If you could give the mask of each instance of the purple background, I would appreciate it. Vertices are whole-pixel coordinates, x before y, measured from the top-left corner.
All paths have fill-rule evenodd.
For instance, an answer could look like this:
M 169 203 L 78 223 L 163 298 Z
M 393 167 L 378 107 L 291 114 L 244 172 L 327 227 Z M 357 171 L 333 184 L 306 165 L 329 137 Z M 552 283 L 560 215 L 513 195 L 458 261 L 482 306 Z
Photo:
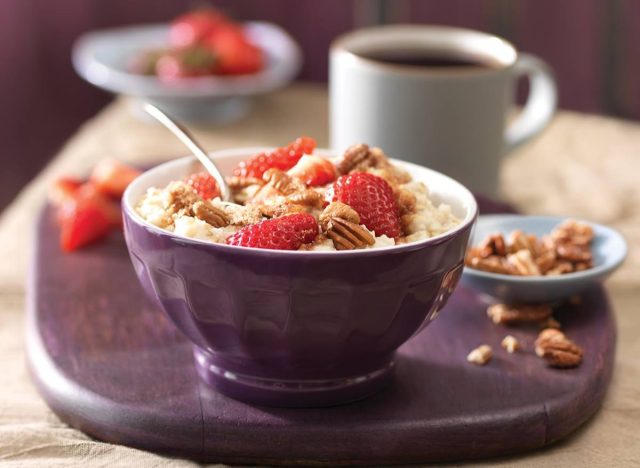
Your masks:
M 629 0 L 522 0 L 517 2 L 500 0 L 393 0 L 225 0 L 210 2 L 240 19 L 259 19 L 276 22 L 286 28 L 302 45 L 306 59 L 300 80 L 325 81 L 327 72 L 327 48 L 332 38 L 347 30 L 380 22 L 421 22 L 464 26 L 497 33 L 511 40 L 521 49 L 541 56 L 553 66 L 559 83 L 561 107 L 580 111 L 610 114 L 636 119 L 640 118 L 640 57 L 636 49 L 640 41 L 640 2 Z M 0 5 L 0 62 L 4 66 L 0 78 L 0 147 L 3 169 L 0 173 L 0 207 L 5 206 L 15 194 L 55 153 L 80 124 L 107 103 L 112 97 L 79 80 L 70 66 L 70 45 L 79 34 L 92 29 L 125 24 L 164 21 L 197 4 L 184 0 L 65 0 L 61 2 L 46 0 L 1 0 Z

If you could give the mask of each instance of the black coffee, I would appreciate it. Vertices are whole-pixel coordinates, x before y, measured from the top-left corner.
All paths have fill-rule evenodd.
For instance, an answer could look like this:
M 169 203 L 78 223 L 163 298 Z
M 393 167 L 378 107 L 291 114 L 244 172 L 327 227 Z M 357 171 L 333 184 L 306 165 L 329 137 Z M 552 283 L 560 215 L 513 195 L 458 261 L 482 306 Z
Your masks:
M 414 51 L 406 50 L 386 51 L 375 51 L 360 55 L 366 58 L 380 62 L 389 64 L 413 67 L 438 68 L 498 68 L 500 64 L 486 60 L 465 57 L 459 57 L 443 55 L 438 55 L 425 51 Z

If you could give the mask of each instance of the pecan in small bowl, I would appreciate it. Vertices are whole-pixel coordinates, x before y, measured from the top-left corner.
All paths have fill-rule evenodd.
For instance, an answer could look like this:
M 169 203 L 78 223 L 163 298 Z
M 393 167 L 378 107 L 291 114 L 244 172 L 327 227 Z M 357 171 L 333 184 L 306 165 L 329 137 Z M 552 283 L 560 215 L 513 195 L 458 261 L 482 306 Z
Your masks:
M 547 216 L 503 215 L 479 216 L 473 239 L 467 252 L 463 281 L 467 284 L 506 303 L 548 303 L 562 300 L 578 294 L 593 284 L 603 281 L 621 265 L 627 254 L 627 245 L 621 234 L 614 229 L 594 223 Z

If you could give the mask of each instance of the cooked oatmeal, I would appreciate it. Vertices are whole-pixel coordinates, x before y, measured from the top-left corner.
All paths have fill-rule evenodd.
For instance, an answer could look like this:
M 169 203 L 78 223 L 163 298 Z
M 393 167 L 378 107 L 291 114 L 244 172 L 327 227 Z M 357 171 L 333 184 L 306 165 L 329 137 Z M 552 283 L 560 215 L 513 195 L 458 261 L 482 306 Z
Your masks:
M 233 193 L 233 202 L 222 202 L 213 187 L 206 187 L 206 177 L 199 173 L 197 186 L 192 180 L 175 181 L 162 188 L 150 187 L 136 207 L 137 213 L 151 224 L 182 236 L 212 242 L 268 248 L 280 248 L 317 251 L 382 248 L 431 238 L 455 228 L 460 222 L 447 204 L 434 202 L 424 182 L 413 180 L 405 170 L 392 164 L 380 149 L 357 144 L 334 162 L 312 154 L 303 154 L 287 171 L 272 166 L 255 177 L 255 171 L 244 177 L 253 161 L 247 161 L 230 181 Z M 317 234 L 308 232 L 310 215 L 317 221 Z M 305 236 L 297 238 L 297 230 L 304 224 Z

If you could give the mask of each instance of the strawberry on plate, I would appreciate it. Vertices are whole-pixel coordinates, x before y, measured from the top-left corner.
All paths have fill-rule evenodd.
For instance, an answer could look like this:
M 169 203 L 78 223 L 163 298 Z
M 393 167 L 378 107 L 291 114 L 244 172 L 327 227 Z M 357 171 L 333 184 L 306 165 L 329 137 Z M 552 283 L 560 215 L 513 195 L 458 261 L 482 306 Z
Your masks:
M 282 250 L 297 250 L 301 245 L 312 242 L 318 234 L 319 228 L 317 221 L 311 214 L 305 213 L 299 213 L 262 221 L 256 224 L 246 226 L 234 234 L 227 238 L 227 244 L 231 245 L 258 248 Z
M 295 166 L 288 171 L 289 175 L 300 179 L 308 186 L 323 186 L 335 180 L 336 176 L 336 167 L 328 160 L 316 155 L 303 155 Z
M 310 154 L 315 150 L 316 144 L 315 139 L 308 137 L 300 137 L 286 146 L 267 153 L 260 153 L 241 163 L 235 168 L 234 175 L 241 177 L 249 177 L 261 179 L 264 173 L 269 169 L 273 168 L 286 171 L 295 166 L 302 156 L 306 154 Z
M 112 197 L 119 198 L 123 195 L 124 191 L 131 181 L 139 175 L 140 171 L 117 160 L 108 158 L 110 159 L 103 159 L 97 163 L 93 170 L 89 181 L 94 185 L 99 192 Z
M 400 237 L 401 231 L 399 208 L 392 187 L 381 177 L 368 173 L 357 172 L 341 176 L 327 191 L 326 197 L 328 202 L 339 201 L 352 207 L 361 216 L 361 221 L 369 230 L 374 231 L 377 236 L 385 235 L 392 238 Z
M 184 78 L 210 75 L 215 72 L 218 66 L 218 60 L 212 51 L 207 48 L 197 45 L 186 48 L 170 51 L 164 54 L 157 60 L 155 70 L 159 79 L 168 83 Z
M 229 21 L 224 15 L 217 11 L 212 9 L 203 9 L 186 13 L 173 20 L 170 26 L 169 36 L 170 42 L 174 47 L 188 47 L 201 42 L 207 36 L 213 32 L 220 26 Z
M 251 74 L 260 71 L 264 65 L 264 60 L 262 50 L 248 40 L 240 26 L 233 24 L 224 24 L 207 36 L 203 44 L 205 44 L 212 50 L 219 61 L 219 67 L 218 72 L 222 74 Z
M 187 178 L 185 182 L 192 187 L 197 194 L 204 199 L 209 200 L 220 196 L 221 193 L 217 183 L 211 174 L 207 172 L 201 172 L 199 173 L 193 174 Z
M 58 209 L 58 220 L 61 228 L 60 243 L 62 249 L 66 252 L 70 252 L 82 247 L 93 243 L 107 236 L 112 229 L 121 223 L 120 209 L 116 204 L 97 191 L 92 184 L 84 184 L 73 194 L 64 200 Z

